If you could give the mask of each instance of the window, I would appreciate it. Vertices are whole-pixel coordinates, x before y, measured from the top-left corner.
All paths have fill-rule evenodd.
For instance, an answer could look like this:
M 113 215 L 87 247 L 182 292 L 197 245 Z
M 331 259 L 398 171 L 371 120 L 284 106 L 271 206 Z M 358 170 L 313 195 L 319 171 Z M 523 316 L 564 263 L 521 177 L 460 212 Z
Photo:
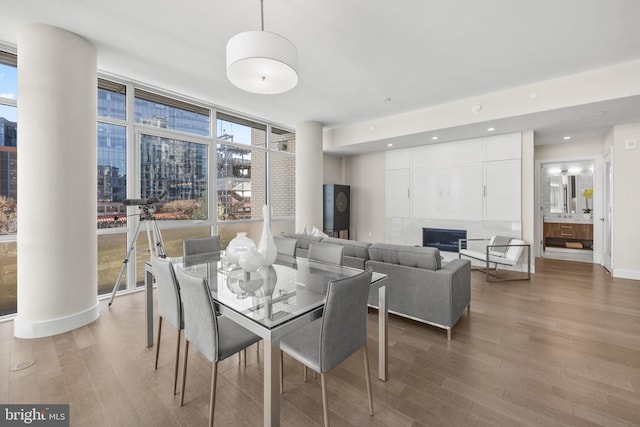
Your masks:
M 159 220 L 195 220 L 208 218 L 207 199 L 208 181 L 207 145 L 147 134 L 141 134 L 140 141 L 140 150 L 141 198 L 147 199 L 160 196 L 163 192 L 167 191 L 167 196 L 156 205 L 155 217 Z
M 296 142 L 295 133 L 289 131 L 276 128 L 272 126 L 270 137 L 270 149 L 273 151 L 278 151 L 282 152 L 295 153 L 296 146 Z
M 126 126 L 122 126 L 108 123 L 98 122 L 97 181 L 98 209 L 98 228 L 126 227 L 126 208 L 123 203 L 126 196 Z
M 217 149 L 217 216 L 219 221 L 242 220 L 257 218 L 262 218 L 262 207 L 265 203 L 265 190 L 266 152 L 227 144 L 218 144 Z
M 271 161 L 270 172 L 271 179 L 270 192 L 270 202 L 272 209 L 272 216 L 276 217 L 295 216 L 295 212 L 296 196 L 295 192 L 296 188 L 295 172 L 296 162 L 295 156 L 282 154 L 275 152 L 271 152 L 270 163 Z
M 245 119 L 218 112 L 217 115 L 217 138 L 219 142 L 232 142 L 236 144 L 249 145 L 255 147 L 265 147 L 266 135 L 266 125 Z
M 126 120 L 126 86 L 123 84 L 109 81 L 102 79 L 98 79 L 98 116 L 103 117 L 108 117 L 121 120 Z
M 0 50 L 0 235 L 15 234 L 17 230 L 17 66 L 17 56 Z
M 98 79 L 98 115 L 102 120 L 98 120 L 97 151 L 97 192 L 98 200 L 97 225 L 99 229 L 106 228 L 117 228 L 126 226 L 126 208 L 123 203 L 126 196 L 126 180 L 127 172 L 126 167 L 127 151 L 126 102 L 126 85 L 102 79 Z M 106 121 L 120 122 L 123 124 L 114 124 Z
M 210 110 L 205 108 L 142 90 L 136 88 L 135 95 L 135 122 L 140 124 L 175 130 L 201 136 L 210 136 Z
M 0 242 L 0 316 L 15 313 L 17 309 L 17 243 L 16 239 L 17 225 L 17 66 L 17 57 L 11 53 L 0 51 L 0 235 L 5 235 Z

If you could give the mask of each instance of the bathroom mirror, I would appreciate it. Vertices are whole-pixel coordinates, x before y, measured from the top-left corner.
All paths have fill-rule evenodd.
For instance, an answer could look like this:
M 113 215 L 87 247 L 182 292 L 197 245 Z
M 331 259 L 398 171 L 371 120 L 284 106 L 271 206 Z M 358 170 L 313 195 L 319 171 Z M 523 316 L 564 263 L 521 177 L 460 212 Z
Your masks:
M 576 213 L 582 213 L 585 208 L 593 209 L 593 205 L 592 200 L 587 201 L 583 196 L 583 190 L 593 188 L 593 167 L 591 163 L 585 163 L 579 164 L 573 163 L 570 167 L 565 164 L 551 164 L 543 166 L 542 182 L 543 196 L 543 207 L 544 213 L 565 213 L 569 214 Z

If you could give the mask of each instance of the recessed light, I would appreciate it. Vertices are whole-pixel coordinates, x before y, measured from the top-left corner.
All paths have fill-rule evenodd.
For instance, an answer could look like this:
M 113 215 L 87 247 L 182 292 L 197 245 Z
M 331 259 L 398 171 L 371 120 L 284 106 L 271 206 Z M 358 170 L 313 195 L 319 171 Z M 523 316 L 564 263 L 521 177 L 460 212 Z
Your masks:
M 434 136 L 430 139 L 434 140 L 438 140 L 438 136 Z
M 494 127 L 490 127 L 486 129 L 488 130 L 487 131 L 491 132 L 496 130 L 495 129 Z
M 595 112 L 595 115 L 601 115 L 605 114 L 605 111 L 599 111 Z
M 387 146 L 387 147 L 391 147 L 394 145 L 392 143 L 388 143 Z
M 531 92 L 529 95 L 530 98 L 533 99 L 537 98 L 538 97 L 538 93 L 536 92 Z
M 563 140 L 569 140 L 573 137 L 569 136 L 565 136 L 564 135 Z
M 578 174 L 582 172 L 582 168 L 578 167 L 571 167 L 567 169 L 570 174 Z
M 390 97 L 385 97 L 380 101 L 385 102 L 389 102 L 393 99 Z

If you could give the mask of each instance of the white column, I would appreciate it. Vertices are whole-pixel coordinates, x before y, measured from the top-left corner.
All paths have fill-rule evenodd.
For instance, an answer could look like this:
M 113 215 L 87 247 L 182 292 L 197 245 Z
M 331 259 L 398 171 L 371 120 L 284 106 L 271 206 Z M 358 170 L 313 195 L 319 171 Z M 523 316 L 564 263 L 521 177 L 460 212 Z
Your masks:
M 25 24 L 18 30 L 18 91 L 20 99 L 18 105 L 18 214 L 17 249 L 18 267 L 17 316 L 14 323 L 14 336 L 21 338 L 32 338 L 52 335 L 72 330 L 95 320 L 99 315 L 97 296 L 96 174 L 97 58 L 95 47 L 86 40 L 73 33 L 42 24 Z
M 309 233 L 314 226 L 321 230 L 323 229 L 323 124 L 313 121 L 306 121 L 298 124 L 296 128 L 296 222 L 295 226 L 296 232 L 305 227 Z

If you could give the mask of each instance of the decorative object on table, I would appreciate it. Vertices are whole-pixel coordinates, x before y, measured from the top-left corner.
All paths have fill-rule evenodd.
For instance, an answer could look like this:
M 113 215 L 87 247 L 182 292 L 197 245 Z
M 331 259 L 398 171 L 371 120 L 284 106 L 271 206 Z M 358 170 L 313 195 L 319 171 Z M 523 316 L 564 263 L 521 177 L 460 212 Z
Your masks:
M 591 210 L 589 207 L 589 202 L 588 204 L 589 199 L 592 199 L 593 195 L 593 189 L 589 188 L 591 189 L 585 189 L 582 194 L 585 199 L 585 202 L 586 208 L 583 209 L 584 217 L 587 219 L 591 217 Z
M 253 248 L 248 248 L 246 251 L 242 252 L 239 258 L 238 263 L 242 269 L 248 272 L 254 272 L 258 270 L 264 263 L 265 259 L 261 253 L 257 249 Z
M 226 286 L 232 293 L 236 295 L 238 299 L 243 299 L 249 296 L 249 294 L 247 291 L 247 285 L 243 282 L 250 280 L 251 273 L 245 271 L 240 268 L 236 267 L 227 272 L 226 279 Z
M 263 265 L 268 266 L 272 265 L 275 261 L 277 257 L 277 249 L 271 230 L 271 210 L 269 205 L 263 205 L 263 214 L 264 222 L 262 234 L 257 250 L 263 256 Z
M 258 291 L 263 287 L 264 283 L 263 279 L 261 275 L 255 272 L 251 273 L 246 273 L 243 278 L 239 282 L 239 287 L 245 292 L 245 296 L 255 296 L 257 291 Z
M 272 266 L 262 266 L 258 271 L 262 278 L 263 284 L 261 288 L 262 295 L 266 297 L 270 297 L 273 293 L 276 286 L 277 280 L 277 274 L 275 268 Z
M 248 238 L 246 232 L 238 232 L 236 237 L 230 241 L 227 247 L 226 252 L 226 258 L 228 262 L 235 265 L 239 265 L 239 259 L 243 252 L 244 252 L 251 248 L 256 250 L 256 245 L 252 240 Z

